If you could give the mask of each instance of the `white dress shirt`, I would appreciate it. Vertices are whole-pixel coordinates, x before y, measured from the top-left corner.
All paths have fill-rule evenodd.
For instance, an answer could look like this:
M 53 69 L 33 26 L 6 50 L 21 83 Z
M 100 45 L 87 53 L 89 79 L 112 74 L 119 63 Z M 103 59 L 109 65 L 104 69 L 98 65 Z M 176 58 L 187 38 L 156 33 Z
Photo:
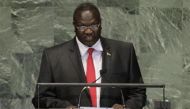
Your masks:
M 93 48 L 94 50 L 92 54 L 94 66 L 95 68 L 95 75 L 97 80 L 101 75 L 100 76 L 100 71 L 102 68 L 102 55 L 103 49 L 101 44 L 100 39 L 91 47 L 89 47 L 80 42 L 78 38 L 76 36 L 76 41 L 78 45 L 81 56 L 82 61 L 83 65 L 83 67 L 86 75 L 87 64 L 88 50 L 89 48 Z M 97 96 L 97 107 L 100 107 L 100 87 L 98 87 L 96 88 L 97 94 L 96 94 Z M 95 82 L 97 83 L 101 83 L 101 77 L 100 79 Z

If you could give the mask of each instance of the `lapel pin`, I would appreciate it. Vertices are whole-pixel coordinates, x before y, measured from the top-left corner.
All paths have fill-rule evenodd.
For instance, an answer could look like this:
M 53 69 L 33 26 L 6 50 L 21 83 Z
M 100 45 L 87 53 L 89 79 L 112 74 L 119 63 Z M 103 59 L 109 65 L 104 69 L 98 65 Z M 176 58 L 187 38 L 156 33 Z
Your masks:
M 106 52 L 107 56 L 111 56 L 111 53 L 107 52 L 107 54 Z

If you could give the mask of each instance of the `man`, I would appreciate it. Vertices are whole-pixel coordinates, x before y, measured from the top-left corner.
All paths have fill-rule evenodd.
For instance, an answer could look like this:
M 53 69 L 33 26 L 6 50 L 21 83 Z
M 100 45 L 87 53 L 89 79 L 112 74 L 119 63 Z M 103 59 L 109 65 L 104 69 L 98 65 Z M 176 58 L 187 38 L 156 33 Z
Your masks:
M 39 76 L 38 83 L 100 83 L 143 83 L 142 77 L 140 71 L 133 45 L 130 43 L 117 41 L 101 37 L 101 19 L 99 11 L 96 6 L 90 3 L 83 3 L 78 6 L 75 11 L 73 17 L 73 24 L 75 28 L 76 37 L 69 41 L 64 43 L 44 50 L 41 63 L 41 67 Z M 80 106 L 107 107 L 112 107 L 115 109 L 123 109 L 125 105 L 125 107 L 129 109 L 141 109 L 145 105 L 146 97 L 146 92 L 144 88 L 123 88 L 122 90 L 125 101 L 124 105 L 121 96 L 121 90 L 116 88 L 115 89 L 109 88 L 95 88 L 93 87 L 83 91 Z M 41 86 L 39 90 L 39 99 L 37 96 L 37 91 L 32 101 L 35 107 L 48 108 L 76 108 L 78 101 L 78 97 L 80 93 L 83 88 L 81 87 L 44 86 Z

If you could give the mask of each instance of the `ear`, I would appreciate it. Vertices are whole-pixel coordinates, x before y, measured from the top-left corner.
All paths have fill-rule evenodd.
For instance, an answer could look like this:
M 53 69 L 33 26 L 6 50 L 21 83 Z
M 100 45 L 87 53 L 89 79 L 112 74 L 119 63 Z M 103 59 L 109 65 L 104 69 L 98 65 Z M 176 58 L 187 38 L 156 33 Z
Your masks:
M 77 27 L 76 29 L 76 22 L 73 21 L 73 25 L 76 32 Z
M 75 21 L 72 22 L 75 27 Z
M 99 29 L 102 30 L 102 27 L 100 23 Z

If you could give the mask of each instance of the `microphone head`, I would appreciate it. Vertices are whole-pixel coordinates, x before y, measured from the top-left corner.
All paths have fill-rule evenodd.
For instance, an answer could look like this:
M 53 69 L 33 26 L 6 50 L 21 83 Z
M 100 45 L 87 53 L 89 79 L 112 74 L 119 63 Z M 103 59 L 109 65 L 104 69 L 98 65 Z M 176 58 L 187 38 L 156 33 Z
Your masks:
M 100 75 L 102 76 L 106 73 L 106 69 L 102 69 L 101 71 L 100 69 Z

